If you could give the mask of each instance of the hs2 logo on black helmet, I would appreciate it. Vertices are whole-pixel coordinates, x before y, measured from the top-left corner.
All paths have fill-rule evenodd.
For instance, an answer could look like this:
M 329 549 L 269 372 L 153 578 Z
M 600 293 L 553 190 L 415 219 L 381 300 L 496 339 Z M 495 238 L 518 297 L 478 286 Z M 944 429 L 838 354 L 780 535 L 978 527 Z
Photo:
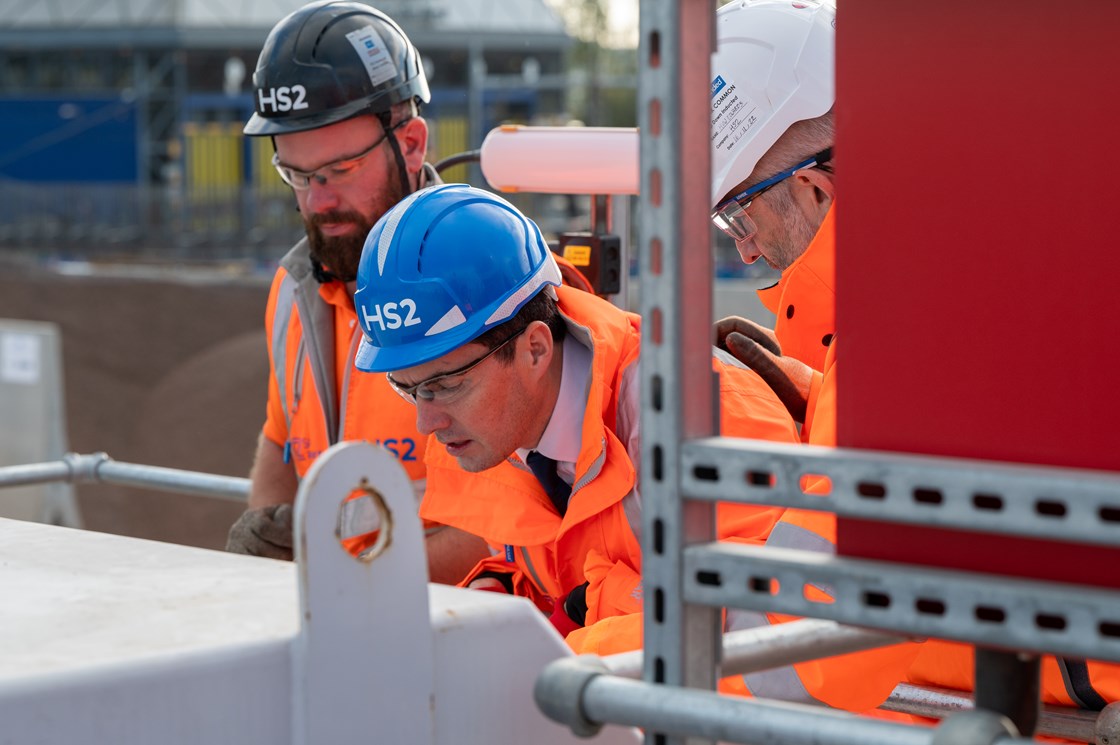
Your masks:
M 284 86 L 265 89 L 258 89 L 258 101 L 259 109 L 262 113 L 269 110 L 273 112 L 284 112 L 309 108 L 306 98 L 306 88 L 302 85 L 298 84 L 291 86 Z

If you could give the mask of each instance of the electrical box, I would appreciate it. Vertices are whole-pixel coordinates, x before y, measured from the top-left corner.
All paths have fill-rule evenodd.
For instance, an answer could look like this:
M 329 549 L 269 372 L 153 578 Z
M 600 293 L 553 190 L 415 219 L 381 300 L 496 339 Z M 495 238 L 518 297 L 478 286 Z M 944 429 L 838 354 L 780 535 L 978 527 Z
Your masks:
M 621 290 L 621 242 L 619 236 L 610 234 L 583 232 L 561 233 L 556 252 L 577 267 L 590 283 L 595 293 L 602 296 L 618 294 Z

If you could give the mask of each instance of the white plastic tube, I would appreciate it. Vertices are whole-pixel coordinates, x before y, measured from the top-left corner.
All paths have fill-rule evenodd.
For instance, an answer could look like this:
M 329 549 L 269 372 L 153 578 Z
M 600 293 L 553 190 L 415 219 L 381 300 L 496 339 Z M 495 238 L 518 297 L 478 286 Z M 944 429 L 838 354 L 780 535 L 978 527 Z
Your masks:
M 516 125 L 505 125 L 491 130 L 481 146 L 480 163 L 484 177 L 493 188 L 505 192 L 523 192 L 606 195 L 619 194 L 637 194 L 639 183 L 639 137 L 637 128 L 573 127 L 535 127 Z

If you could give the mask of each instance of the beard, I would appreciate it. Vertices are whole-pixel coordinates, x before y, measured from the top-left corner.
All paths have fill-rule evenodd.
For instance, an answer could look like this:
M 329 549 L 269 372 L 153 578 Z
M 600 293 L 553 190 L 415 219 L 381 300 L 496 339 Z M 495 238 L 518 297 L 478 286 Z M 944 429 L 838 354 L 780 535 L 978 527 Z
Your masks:
M 783 272 L 805 252 L 815 236 L 818 226 L 813 226 L 797 208 L 794 198 L 786 188 L 780 188 L 775 196 L 773 208 L 780 216 L 781 228 L 771 240 L 770 257 L 764 257 L 771 266 Z
M 314 214 L 304 219 L 312 260 L 319 263 L 339 281 L 350 282 L 356 278 L 363 248 L 367 237 L 378 219 L 405 196 L 396 178 L 391 178 L 385 189 L 371 200 L 369 208 L 365 214 L 357 211 L 336 211 Z M 321 224 L 348 223 L 355 225 L 355 230 L 341 236 L 326 236 L 322 233 Z

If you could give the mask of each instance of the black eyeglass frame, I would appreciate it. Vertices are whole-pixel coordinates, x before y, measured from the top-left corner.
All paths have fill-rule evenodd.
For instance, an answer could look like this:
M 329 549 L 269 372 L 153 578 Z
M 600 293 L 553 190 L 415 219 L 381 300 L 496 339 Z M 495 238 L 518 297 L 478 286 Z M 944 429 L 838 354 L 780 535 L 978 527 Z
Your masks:
M 403 385 L 393 379 L 391 373 L 386 373 L 386 377 L 390 385 L 400 396 L 414 405 L 418 404 L 417 399 L 431 401 L 435 399 L 434 395 L 426 398 L 417 394 L 423 387 L 437 381 L 466 374 L 476 367 L 484 362 L 498 351 L 519 337 L 529 326 L 525 326 L 474 361 L 456 369 L 436 375 L 409 386 Z

